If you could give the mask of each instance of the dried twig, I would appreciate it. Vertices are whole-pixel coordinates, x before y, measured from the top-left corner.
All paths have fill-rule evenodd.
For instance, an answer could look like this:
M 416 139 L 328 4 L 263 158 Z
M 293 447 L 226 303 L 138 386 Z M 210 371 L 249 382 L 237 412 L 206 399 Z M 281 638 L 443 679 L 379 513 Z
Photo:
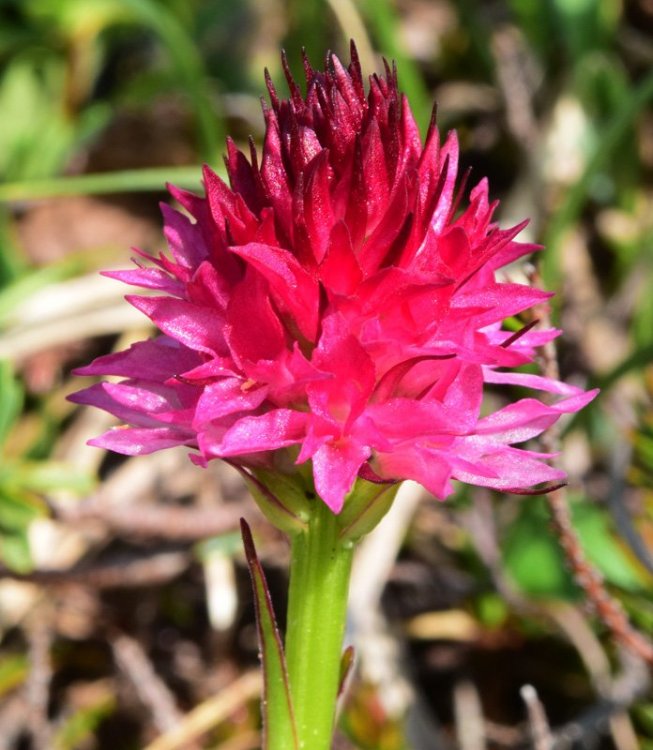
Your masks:
M 17 740 L 23 732 L 25 727 L 28 722 L 29 712 L 29 707 L 25 699 L 24 691 L 3 700 L 0 706 L 0 750 L 14 750 Z
M 486 750 L 486 736 L 482 705 L 478 691 L 474 683 L 467 680 L 462 680 L 455 684 L 453 695 L 453 704 L 458 745 L 460 750 Z
M 621 714 L 646 694 L 650 685 L 650 678 L 647 667 L 636 655 L 624 650 L 620 654 L 622 662 L 622 671 L 614 681 L 604 699 L 599 701 L 575 719 L 554 731 L 554 750 L 564 750 L 579 742 L 588 743 L 591 735 L 597 736 L 607 732 L 613 719 Z
M 620 643 L 631 650 L 641 658 L 653 665 L 653 643 L 645 636 L 632 626 L 621 604 L 608 593 L 602 575 L 587 561 L 573 526 L 566 498 L 566 493 L 562 490 L 557 490 L 547 496 L 554 527 L 568 563 L 578 584 L 583 590 L 598 616 L 611 632 L 614 638 Z
M 74 506 L 52 502 L 51 506 L 57 518 L 68 523 L 77 523 L 85 521 L 98 521 L 115 533 L 130 537 L 149 538 L 153 537 L 173 541 L 194 541 L 236 530 L 242 513 L 242 506 L 219 505 L 213 508 L 195 508 L 128 505 L 117 505 L 105 503 L 95 499 L 90 499 Z
M 138 641 L 123 633 L 113 633 L 110 637 L 111 644 L 116 662 L 121 671 L 128 677 L 143 704 L 147 707 L 151 714 L 155 727 L 161 732 L 166 732 L 178 726 L 182 718 L 182 714 L 178 709 L 173 695 L 163 681 L 157 674 L 150 660 Z
M 538 127 L 532 104 L 534 84 L 530 79 L 534 78 L 534 64 L 527 47 L 520 33 L 513 27 L 503 27 L 493 33 L 491 48 L 495 59 L 497 79 L 505 102 L 508 125 L 511 132 L 527 153 L 533 150 L 538 140 Z
M 529 730 L 534 750 L 552 750 L 554 743 L 554 739 L 548 721 L 545 709 L 534 687 L 527 684 L 522 687 L 520 691 L 521 696 L 526 706 L 528 717 Z
M 63 570 L 39 570 L 21 574 L 0 566 L 0 579 L 6 578 L 37 583 L 44 585 L 78 584 L 95 588 L 124 588 L 150 586 L 166 582 L 180 575 L 188 566 L 191 561 L 191 555 L 186 552 L 177 551 L 143 555 L 137 558 L 121 559 L 107 563 L 102 563 L 95 565 L 83 565 Z
M 45 611 L 45 606 L 36 607 L 29 620 L 25 629 L 28 642 L 29 671 L 24 689 L 26 702 L 29 712 L 29 729 L 35 750 L 51 750 L 52 728 L 48 720 L 48 710 L 49 692 L 52 675 L 52 667 L 50 659 L 50 650 L 52 642 L 52 632 L 50 623 Z
M 559 488 L 546 495 L 553 525 L 569 566 L 577 583 L 583 590 L 589 602 L 599 617 L 610 630 L 615 640 L 631 650 L 641 658 L 653 666 L 653 643 L 645 636 L 632 626 L 621 604 L 608 593 L 603 577 L 599 572 L 586 558 L 573 526 L 565 488 Z M 545 376 L 554 379 L 559 379 L 559 369 L 554 342 L 550 341 L 543 347 L 540 357 L 540 368 Z M 554 425 L 540 439 L 545 451 L 556 454 L 560 451 L 560 440 L 559 431 Z M 547 309 L 541 309 L 539 316 L 545 328 L 551 327 Z

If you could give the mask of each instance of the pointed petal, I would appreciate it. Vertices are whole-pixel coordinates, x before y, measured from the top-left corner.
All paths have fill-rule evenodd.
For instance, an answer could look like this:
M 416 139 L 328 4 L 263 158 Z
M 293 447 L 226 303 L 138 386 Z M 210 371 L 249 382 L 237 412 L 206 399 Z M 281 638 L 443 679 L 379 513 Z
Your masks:
M 345 496 L 351 489 L 361 466 L 371 455 L 370 448 L 350 439 L 343 439 L 327 442 L 313 455 L 313 472 L 317 493 L 334 513 L 339 513 L 342 508 Z
M 231 353 L 239 366 L 244 367 L 244 362 L 248 360 L 254 362 L 260 359 L 276 359 L 285 348 L 285 336 L 283 328 L 270 302 L 268 286 L 265 280 L 253 269 L 248 269 L 244 279 L 235 287 L 226 314 L 225 336 L 228 342 Z
M 126 455 L 146 455 L 156 451 L 181 445 L 193 446 L 195 442 L 195 434 L 168 427 L 147 428 L 137 427 L 117 427 L 96 438 L 88 441 L 89 445 L 102 448 Z
M 112 375 L 126 377 L 137 377 L 142 379 L 163 382 L 185 370 L 199 365 L 202 360 L 197 353 L 166 336 L 161 336 L 155 339 L 134 343 L 127 350 L 99 357 L 90 364 L 75 370 L 74 374 L 84 376 Z
M 194 429 L 201 429 L 209 422 L 237 412 L 250 411 L 260 406 L 266 398 L 268 391 L 267 387 L 263 386 L 257 388 L 245 389 L 241 378 L 225 378 L 205 387 L 197 403 L 193 425 Z
M 225 343 L 222 331 L 224 324 L 224 319 L 217 310 L 196 305 L 184 301 L 161 297 L 148 297 L 129 295 L 125 298 L 135 307 L 149 317 L 161 331 L 193 350 L 213 354 L 220 354 L 225 352 Z
M 265 277 L 269 284 L 274 297 L 282 309 L 289 312 L 296 326 L 309 341 L 314 341 L 317 335 L 318 319 L 319 285 L 288 251 L 260 243 L 252 242 L 245 245 L 232 247 L 231 250 L 245 260 Z
M 228 456 L 274 450 L 296 444 L 302 440 L 308 418 L 308 414 L 288 409 L 276 409 L 261 415 L 244 417 L 228 430 L 219 444 L 210 447 L 213 456 Z

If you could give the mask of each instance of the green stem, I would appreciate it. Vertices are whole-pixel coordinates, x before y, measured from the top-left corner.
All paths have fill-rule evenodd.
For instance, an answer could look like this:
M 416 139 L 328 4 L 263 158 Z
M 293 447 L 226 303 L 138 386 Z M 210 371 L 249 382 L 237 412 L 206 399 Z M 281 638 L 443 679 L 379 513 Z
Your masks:
M 316 500 L 306 531 L 296 534 L 292 540 L 292 548 L 286 644 L 286 660 L 299 742 L 300 750 L 329 750 L 332 740 L 336 701 L 339 687 L 341 655 L 345 626 L 348 589 L 354 545 L 339 541 L 338 517 L 320 500 Z

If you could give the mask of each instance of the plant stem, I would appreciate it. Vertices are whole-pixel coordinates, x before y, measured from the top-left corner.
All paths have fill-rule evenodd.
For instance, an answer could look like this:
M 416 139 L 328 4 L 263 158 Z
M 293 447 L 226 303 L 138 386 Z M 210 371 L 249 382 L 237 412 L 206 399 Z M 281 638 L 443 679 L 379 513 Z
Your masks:
M 292 540 L 289 599 L 286 638 L 286 660 L 299 742 L 300 750 L 330 750 L 340 675 L 341 653 L 345 627 L 347 599 L 353 552 L 353 544 L 339 541 L 338 517 L 320 500 L 315 500 L 307 530 L 294 536 Z

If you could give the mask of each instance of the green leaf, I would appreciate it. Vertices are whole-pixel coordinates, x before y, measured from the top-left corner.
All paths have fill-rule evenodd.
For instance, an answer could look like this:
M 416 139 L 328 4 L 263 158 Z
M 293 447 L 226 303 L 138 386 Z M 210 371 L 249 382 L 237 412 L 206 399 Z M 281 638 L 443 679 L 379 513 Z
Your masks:
M 82 745 L 84 741 L 91 738 L 100 724 L 113 713 L 116 707 L 116 698 L 112 695 L 104 695 L 89 705 L 81 708 L 68 717 L 58 729 L 53 739 L 53 750 L 74 750 Z
M 367 481 L 359 478 L 348 495 L 342 510 L 338 517 L 338 524 L 340 528 L 339 537 L 341 541 L 355 542 L 375 528 L 390 509 L 401 483 L 387 484 L 380 484 Z
M 23 531 L 16 531 L 12 532 L 0 532 L 0 557 L 7 567 L 19 573 L 28 573 L 33 567 L 32 560 L 26 533 Z
M 564 599 L 572 598 L 577 592 L 565 564 L 563 554 L 551 527 L 544 498 L 529 498 L 521 504 L 518 516 L 508 531 L 502 546 L 504 564 L 511 577 L 524 592 L 534 597 L 550 597 Z
M 567 567 L 559 543 L 553 530 L 544 498 L 532 498 L 522 504 L 519 514 L 507 533 L 503 546 L 503 558 L 510 575 L 523 590 L 532 596 L 561 598 L 566 599 L 574 597 L 578 592 Z M 588 560 L 596 566 L 608 583 L 629 591 L 641 590 L 650 584 L 645 573 L 628 554 L 619 539 L 612 530 L 610 518 L 603 508 L 578 498 L 570 500 L 574 528 L 579 538 L 580 544 Z
M 189 167 L 159 167 L 83 175 L 71 177 L 61 177 L 10 183 L 0 185 L 0 202 L 13 202 L 68 195 L 93 195 L 113 193 L 149 191 L 164 191 L 166 182 L 170 182 L 180 187 L 195 189 L 201 187 L 201 166 Z M 222 175 L 224 170 L 217 169 L 218 173 Z
M 272 605 L 270 594 L 262 567 L 258 559 L 250 529 L 245 520 L 241 518 L 241 528 L 245 552 L 253 587 L 264 678 L 264 692 L 262 704 L 264 727 L 263 750 L 299 750 L 288 677 L 284 652 Z
M 634 558 L 627 553 L 625 546 L 613 531 L 610 518 L 602 508 L 587 502 L 573 502 L 573 521 L 583 548 L 589 560 L 598 568 L 609 583 L 630 591 L 640 590 L 650 585 L 651 581 L 647 577 L 643 569 L 634 562 Z
M 26 490 L 39 493 L 65 489 L 81 494 L 90 492 L 94 488 L 96 481 L 93 475 L 85 471 L 73 468 L 64 462 L 46 460 L 42 461 L 28 461 L 17 463 L 12 469 L 11 477 L 8 481 L 11 485 Z
M 11 365 L 6 361 L 0 359 L 0 447 L 4 444 L 10 431 L 22 410 L 24 395 L 22 388 L 14 377 Z
M 0 486 L 0 530 L 6 530 L 10 532 L 23 531 L 37 517 L 44 514 L 44 506 L 40 501 L 26 493 L 4 486 Z
M 1 697 L 19 685 L 25 680 L 28 670 L 28 664 L 27 657 L 22 654 L 4 656 L 0 661 L 0 697 Z

